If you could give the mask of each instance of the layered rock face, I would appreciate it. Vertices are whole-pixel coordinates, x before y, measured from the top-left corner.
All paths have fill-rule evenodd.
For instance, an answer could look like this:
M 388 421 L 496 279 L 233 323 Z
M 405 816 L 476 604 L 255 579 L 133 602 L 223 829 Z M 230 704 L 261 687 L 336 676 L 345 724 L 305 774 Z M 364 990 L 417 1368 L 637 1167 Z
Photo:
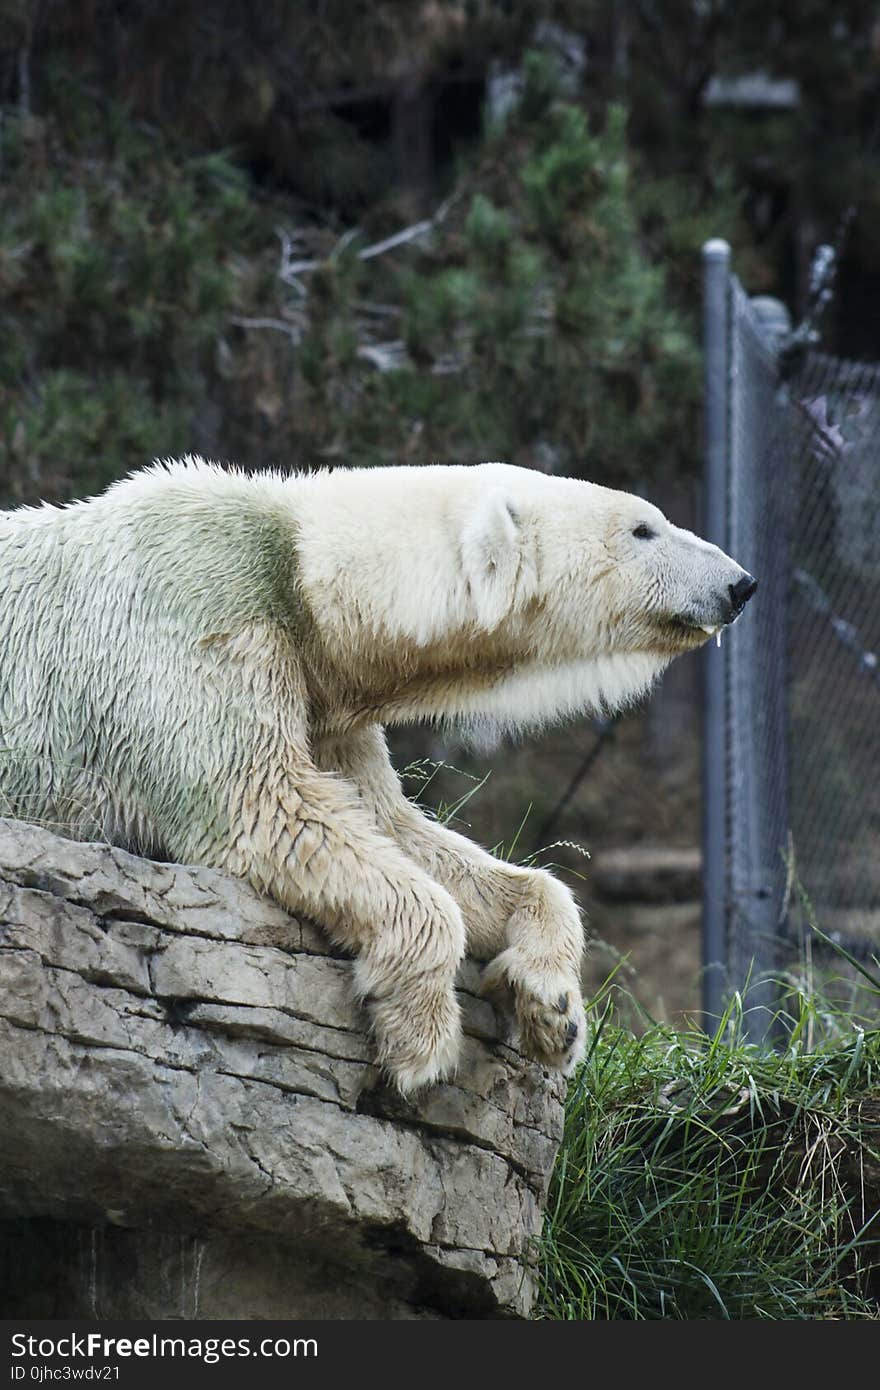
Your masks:
M 544 1194 L 561 1133 L 563 1084 L 508 1045 L 504 1023 L 476 992 L 478 967 L 466 962 L 459 981 L 467 1038 L 456 1083 L 434 1087 L 410 1105 L 384 1086 L 349 986 L 350 965 L 311 924 L 295 920 L 242 883 L 212 870 L 149 862 L 104 845 L 75 843 L 28 824 L 0 819 L 0 1305 L 5 1316 L 199 1318 L 372 1318 L 528 1316 L 534 1294 L 527 1254 L 540 1230 Z

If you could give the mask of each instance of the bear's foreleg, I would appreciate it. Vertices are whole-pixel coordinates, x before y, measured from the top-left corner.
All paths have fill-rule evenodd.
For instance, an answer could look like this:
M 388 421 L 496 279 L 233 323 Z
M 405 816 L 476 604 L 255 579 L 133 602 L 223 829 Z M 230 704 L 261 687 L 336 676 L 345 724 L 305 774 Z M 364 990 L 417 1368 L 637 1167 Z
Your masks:
M 403 1094 L 440 1079 L 454 1071 L 460 1046 L 460 1012 L 454 989 L 455 974 L 466 945 L 461 912 L 450 894 L 403 854 L 394 841 L 379 833 L 346 783 L 318 771 L 303 758 L 291 766 L 290 749 L 251 766 L 237 782 L 230 805 L 230 824 L 239 828 L 228 846 L 218 845 L 209 859 L 252 883 L 291 912 L 309 915 L 355 955 L 354 977 L 357 992 L 370 1013 L 380 1061 Z
M 337 768 L 357 786 L 362 801 L 381 831 L 393 837 L 404 853 L 453 896 L 463 913 L 469 954 L 489 960 L 481 987 L 486 994 L 511 993 L 523 1050 L 538 1060 L 569 1072 L 583 1054 L 587 1034 L 580 974 L 584 940 L 579 911 L 569 890 L 547 871 L 527 869 L 499 861 L 471 841 L 426 817 L 405 795 L 389 758 L 382 731 L 374 727 L 326 742 L 317 754 L 323 766 Z

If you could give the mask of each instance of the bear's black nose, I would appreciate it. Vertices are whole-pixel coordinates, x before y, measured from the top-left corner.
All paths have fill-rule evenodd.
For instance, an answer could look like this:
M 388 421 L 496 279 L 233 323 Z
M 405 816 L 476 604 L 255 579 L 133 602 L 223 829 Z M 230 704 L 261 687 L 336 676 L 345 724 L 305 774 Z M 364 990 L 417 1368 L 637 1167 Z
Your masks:
M 729 594 L 734 614 L 741 612 L 745 605 L 755 592 L 757 588 L 757 580 L 749 574 L 745 574 L 735 585 L 729 585 Z

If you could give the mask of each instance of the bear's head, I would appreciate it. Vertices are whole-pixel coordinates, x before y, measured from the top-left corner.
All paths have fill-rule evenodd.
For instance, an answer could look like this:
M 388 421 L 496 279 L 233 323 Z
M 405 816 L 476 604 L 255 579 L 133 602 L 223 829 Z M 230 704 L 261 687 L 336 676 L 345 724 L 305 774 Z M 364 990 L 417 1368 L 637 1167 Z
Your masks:
M 303 580 L 320 629 L 336 656 L 346 689 L 344 701 L 385 723 L 424 717 L 462 721 L 488 733 L 533 726 L 578 713 L 616 709 L 642 695 L 674 656 L 700 646 L 737 617 L 755 589 L 757 581 L 719 548 L 672 524 L 657 507 L 632 494 L 493 462 L 475 466 L 429 466 L 338 472 L 311 481 L 299 546 Z
M 740 616 L 758 582 L 718 547 L 671 523 L 657 507 L 635 495 L 572 479 L 551 477 L 501 465 L 484 465 L 489 485 L 463 518 L 461 544 L 464 571 L 478 620 L 491 630 L 537 602 L 550 620 L 546 635 L 557 642 L 560 657 L 588 656 L 594 649 L 638 652 L 655 650 L 672 655 L 695 648 Z
M 675 655 L 698 648 L 737 619 L 757 587 L 757 580 L 718 547 L 671 523 L 657 507 L 634 495 L 578 480 L 551 477 L 501 465 L 486 465 L 486 488 L 462 522 L 461 549 L 468 592 L 478 624 L 489 634 L 509 634 L 523 653 L 524 663 L 514 678 L 495 687 L 493 713 L 500 716 L 510 694 L 509 720 L 529 723 L 589 709 L 614 710 L 642 694 Z M 532 711 L 519 718 L 512 707 L 522 696 Z M 525 686 L 519 671 L 529 674 Z

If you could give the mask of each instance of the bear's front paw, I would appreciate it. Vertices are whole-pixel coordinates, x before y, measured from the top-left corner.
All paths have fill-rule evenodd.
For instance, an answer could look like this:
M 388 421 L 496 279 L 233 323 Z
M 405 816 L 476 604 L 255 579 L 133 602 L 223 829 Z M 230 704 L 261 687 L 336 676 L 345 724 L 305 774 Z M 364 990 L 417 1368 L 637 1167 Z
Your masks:
M 457 1066 L 462 1038 L 460 1010 L 451 981 L 426 975 L 395 984 L 385 991 L 373 981 L 365 988 L 359 988 L 360 997 L 369 1014 L 377 1047 L 378 1061 L 400 1093 L 406 1097 L 429 1085 L 450 1077 Z
M 586 1043 L 586 1018 L 579 979 L 565 972 L 531 964 L 515 946 L 507 949 L 488 964 L 481 983 L 481 993 L 489 997 L 509 990 L 512 994 L 520 1046 L 526 1054 L 542 1064 L 570 1073 L 583 1056 Z

